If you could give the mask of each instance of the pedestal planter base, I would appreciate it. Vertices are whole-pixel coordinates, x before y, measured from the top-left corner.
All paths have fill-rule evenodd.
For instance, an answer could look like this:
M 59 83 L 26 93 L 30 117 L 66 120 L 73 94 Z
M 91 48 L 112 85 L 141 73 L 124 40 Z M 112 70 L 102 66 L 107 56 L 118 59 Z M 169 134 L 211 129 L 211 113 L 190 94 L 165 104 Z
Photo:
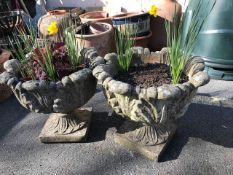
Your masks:
M 118 130 L 118 132 L 114 134 L 114 141 L 119 144 L 123 146 L 144 156 L 149 159 L 159 161 L 159 159 L 161 155 L 173 137 L 176 131 L 176 126 L 174 123 L 170 123 L 172 124 L 169 124 L 169 129 L 167 137 L 166 134 L 164 135 L 166 139 L 164 142 L 158 144 L 150 145 L 142 144 L 141 142 L 132 140 L 132 133 L 139 133 L 141 136 L 146 137 L 148 136 L 148 133 L 143 133 L 142 135 L 142 130 L 138 131 L 135 131 L 139 129 L 135 129 L 134 131 L 130 131 L 131 133 L 130 135 L 128 130 L 132 126 L 128 126 L 128 128 L 125 128 L 126 130 L 124 134 L 123 130 L 125 123 L 120 129 L 120 133 Z M 153 140 L 154 140 L 160 133 L 156 136 L 154 135 L 155 137 L 152 136 Z M 137 136 L 135 135 L 135 137 L 139 137 Z M 126 124 L 129 125 L 129 124 L 130 123 Z
M 73 111 L 73 112 L 69 114 L 65 114 L 55 113 L 51 114 L 45 124 L 39 136 L 41 142 L 46 143 L 68 142 L 82 142 L 86 140 L 86 136 L 87 136 L 91 120 L 92 110 L 92 108 L 80 108 L 82 109 L 77 109 Z

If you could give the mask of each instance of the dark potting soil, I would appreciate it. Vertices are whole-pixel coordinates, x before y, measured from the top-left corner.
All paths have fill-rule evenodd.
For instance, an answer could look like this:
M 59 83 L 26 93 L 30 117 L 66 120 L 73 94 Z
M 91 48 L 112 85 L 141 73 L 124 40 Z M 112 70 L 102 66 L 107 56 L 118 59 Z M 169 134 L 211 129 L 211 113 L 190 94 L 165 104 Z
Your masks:
M 135 67 L 131 67 L 128 72 L 119 72 L 115 77 L 115 79 L 123 82 L 128 83 L 134 86 L 138 86 L 142 88 L 146 88 L 154 86 L 156 87 L 160 86 L 164 84 L 170 84 L 172 83 L 172 79 L 170 73 L 169 66 L 168 66 L 165 64 L 145 64 Z M 181 78 L 179 83 L 183 83 L 188 81 L 188 76 L 182 73 Z
M 74 67 L 75 66 L 70 65 L 68 58 L 68 53 L 65 47 L 63 46 L 60 47 L 53 51 L 53 56 L 54 60 L 53 60 L 56 72 L 59 79 L 62 79 L 62 77 L 67 76 L 75 72 L 84 68 L 88 67 L 88 65 L 86 64 L 82 64 L 78 66 Z
M 65 48 L 64 43 L 53 43 L 51 46 L 53 61 L 52 65 L 53 63 L 56 73 L 56 79 L 62 80 L 61 79 L 65 76 L 67 76 L 71 74 L 84 68 L 88 68 L 89 67 L 89 63 L 88 60 L 84 60 L 84 63 L 77 66 L 74 66 L 69 63 L 68 54 L 66 47 Z M 36 49 L 35 51 L 36 55 L 34 57 L 33 62 L 33 66 L 34 72 L 36 79 L 41 80 L 46 80 L 47 78 L 47 76 L 40 63 L 40 62 L 44 64 L 43 55 L 42 57 L 41 53 L 46 54 L 46 53 L 45 49 Z

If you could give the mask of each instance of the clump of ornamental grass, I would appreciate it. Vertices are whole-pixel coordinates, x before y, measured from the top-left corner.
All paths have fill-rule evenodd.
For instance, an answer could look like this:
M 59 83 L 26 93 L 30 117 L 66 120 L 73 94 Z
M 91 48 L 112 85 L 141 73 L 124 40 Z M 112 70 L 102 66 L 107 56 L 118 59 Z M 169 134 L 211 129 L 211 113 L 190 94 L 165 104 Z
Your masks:
M 13 38 L 9 38 L 9 40 L 12 50 L 11 48 L 12 55 L 14 58 L 19 60 L 20 64 L 19 68 L 18 68 L 23 78 L 26 79 L 29 77 L 33 78 L 31 79 L 35 79 L 35 78 L 32 67 L 28 61 L 27 54 L 31 52 L 32 52 L 32 46 L 36 44 L 36 40 L 37 36 L 36 35 L 36 31 L 33 27 L 29 26 L 28 29 L 29 35 L 27 35 L 25 29 L 23 28 L 17 29 L 18 33 L 13 33 Z
M 79 67 L 83 62 L 82 58 L 79 53 L 79 46 L 75 38 L 75 32 L 72 26 L 69 31 L 62 27 L 63 35 L 63 41 L 50 41 L 47 39 L 38 39 L 36 30 L 32 27 L 28 27 L 28 31 L 20 29 L 18 33 L 14 34 L 14 38 L 11 42 L 12 49 L 16 58 L 20 63 L 19 70 L 23 79 L 25 80 L 30 79 L 48 80 L 55 81 L 61 78 L 66 75 L 82 68 L 83 66 Z M 59 30 L 57 24 L 52 21 L 48 28 L 48 32 L 53 36 L 57 34 Z
M 76 66 L 82 63 L 82 58 L 80 54 L 80 50 L 83 48 L 82 41 L 80 45 L 80 46 L 75 36 L 76 32 L 75 30 L 75 26 L 77 26 L 77 20 L 72 20 L 71 16 L 70 16 L 62 19 L 60 23 L 60 30 L 59 30 L 55 33 L 58 35 L 59 41 L 65 43 L 68 55 L 69 63 L 74 66 Z
M 135 44 L 135 40 L 133 39 L 136 35 L 136 30 L 127 27 L 123 29 L 120 27 L 119 29 L 115 29 L 115 39 L 117 51 L 118 57 L 118 63 L 121 70 L 125 72 L 128 71 L 132 60 L 133 55 L 133 51 L 132 48 Z
M 13 54 L 14 57 L 19 60 L 20 64 L 19 66 L 19 70 L 23 79 L 35 79 L 39 78 L 44 79 L 46 78 L 50 80 L 56 80 L 56 74 L 55 69 L 53 63 L 52 52 L 49 46 L 49 44 L 47 40 L 43 40 L 43 44 L 37 37 L 37 33 L 36 29 L 31 26 L 27 26 L 27 32 L 26 30 L 22 28 L 18 29 L 18 33 L 13 34 L 13 40 L 10 40 L 11 45 Z M 30 58 L 33 57 L 34 59 Z M 43 47 L 43 49 L 40 48 Z
M 212 5 L 211 3 L 211 8 L 207 8 L 207 4 L 211 2 L 204 2 L 204 0 L 200 0 L 196 5 L 192 13 L 188 10 L 180 17 L 178 16 L 174 16 L 173 21 L 172 23 L 168 21 L 165 22 L 165 26 L 167 35 L 167 45 L 169 49 L 168 58 L 171 76 L 172 76 L 172 83 L 174 84 L 178 84 L 187 62 L 192 56 L 192 52 L 194 48 L 198 35 L 206 19 L 213 8 L 216 2 L 215 0 Z M 191 23 L 187 25 L 187 21 Z M 189 25 L 188 27 L 186 26 Z
M 82 62 L 82 58 L 80 54 L 79 55 L 80 51 L 80 50 L 78 42 L 75 36 L 75 32 L 76 33 L 74 29 L 72 28 L 74 27 L 69 27 L 71 28 L 68 28 L 64 31 L 64 35 L 65 43 L 69 43 L 70 44 L 66 44 L 66 47 L 68 52 L 69 60 L 70 64 L 74 65 L 78 65 Z

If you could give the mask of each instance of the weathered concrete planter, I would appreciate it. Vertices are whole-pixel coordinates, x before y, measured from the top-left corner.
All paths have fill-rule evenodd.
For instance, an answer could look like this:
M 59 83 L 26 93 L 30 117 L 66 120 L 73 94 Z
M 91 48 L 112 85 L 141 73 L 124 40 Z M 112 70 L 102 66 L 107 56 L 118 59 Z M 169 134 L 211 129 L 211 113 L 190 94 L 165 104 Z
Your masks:
M 91 113 L 91 109 L 84 108 L 83 110 L 77 109 L 82 106 L 94 95 L 96 87 L 96 80 L 92 74 L 92 70 L 88 68 L 85 68 L 72 74 L 68 76 L 63 77 L 61 81 L 56 82 L 46 81 L 33 80 L 27 81 L 22 81 L 18 79 L 18 68 L 19 60 L 13 59 L 5 62 L 4 67 L 6 71 L 0 75 L 0 84 L 7 84 L 12 90 L 21 105 L 31 111 L 39 113 L 53 113 L 46 122 L 45 126 L 40 135 L 41 142 L 76 142 L 84 140 L 88 130 L 90 121 Z
M 189 77 L 189 81 L 185 83 L 176 85 L 165 85 L 158 87 L 150 87 L 146 89 L 132 86 L 129 84 L 114 80 L 114 76 L 118 73 L 118 66 L 117 55 L 114 53 L 110 53 L 105 56 L 105 64 L 101 64 L 94 68 L 93 74 L 103 86 L 108 102 L 114 111 L 121 116 L 127 119 L 115 135 L 114 138 L 117 143 L 124 145 L 133 150 L 135 150 L 151 159 L 157 159 L 175 132 L 176 129 L 175 120 L 184 114 L 192 98 L 195 94 L 198 88 L 199 87 L 208 83 L 209 79 L 208 75 L 203 71 L 204 67 L 204 62 L 199 58 L 193 58 L 187 63 L 185 72 Z M 134 57 L 134 64 L 147 63 L 156 63 L 154 62 L 166 63 L 167 51 L 165 48 L 158 52 L 152 54 L 148 49 L 138 48 L 133 48 L 136 53 L 143 54 L 140 56 Z

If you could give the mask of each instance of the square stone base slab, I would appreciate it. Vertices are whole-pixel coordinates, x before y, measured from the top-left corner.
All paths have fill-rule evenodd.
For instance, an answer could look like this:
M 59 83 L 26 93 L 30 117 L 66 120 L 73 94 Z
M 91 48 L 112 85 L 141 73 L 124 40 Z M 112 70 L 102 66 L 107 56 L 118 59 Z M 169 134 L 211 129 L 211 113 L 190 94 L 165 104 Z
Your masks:
M 76 116 L 79 117 L 80 122 L 85 122 L 85 127 L 73 133 L 69 134 L 63 134 L 65 135 L 53 133 L 48 133 L 47 131 L 57 114 L 55 113 L 51 114 L 45 124 L 39 136 L 41 142 L 44 143 L 57 143 L 80 142 L 84 142 L 86 139 L 90 126 L 91 119 L 92 113 L 92 108 L 91 107 L 85 108 L 76 109 L 74 113 L 78 115 Z
M 126 134 L 115 133 L 114 136 L 114 141 L 119 144 L 129 149 L 130 150 L 134 151 L 142 155 L 151 160 L 155 160 L 158 162 L 163 152 L 173 137 L 175 133 L 177 128 L 175 124 L 171 124 L 171 132 L 166 142 L 165 143 L 153 146 L 145 146 L 138 143 L 133 142 L 128 139 L 125 135 Z

